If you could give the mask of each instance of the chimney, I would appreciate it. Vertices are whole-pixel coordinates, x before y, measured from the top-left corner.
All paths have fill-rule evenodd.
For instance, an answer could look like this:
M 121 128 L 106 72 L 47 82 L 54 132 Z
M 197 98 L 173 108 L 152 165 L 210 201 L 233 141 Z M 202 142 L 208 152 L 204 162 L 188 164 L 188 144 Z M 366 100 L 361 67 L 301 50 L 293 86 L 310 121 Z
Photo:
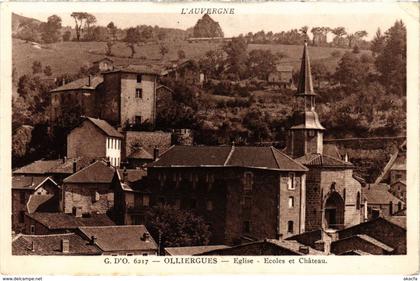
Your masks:
M 303 254 L 308 255 L 309 253 L 309 247 L 307 246 L 299 246 L 299 252 Z
M 90 241 L 90 244 L 93 245 L 95 245 L 97 239 L 95 235 L 94 237 L 92 234 Z
M 64 253 L 69 253 L 69 240 L 67 239 L 62 239 L 61 242 L 61 252 Z
M 89 75 L 88 78 L 88 85 L 90 88 L 91 84 L 91 75 Z
M 125 182 L 128 178 L 128 173 L 126 167 L 124 167 L 122 178 L 122 182 Z
M 145 241 L 146 242 L 150 242 L 150 234 L 146 232 L 145 232 L 142 237 L 141 240 Z
M 34 252 L 36 251 L 36 245 L 34 240 L 32 240 L 31 245 L 31 251 Z
M 64 155 L 63 162 L 64 163 L 66 163 L 67 159 L 66 155 L 65 157 Z
M 348 162 L 348 154 L 346 153 L 344 157 L 344 161 L 347 162 Z
M 75 160 L 73 162 L 73 173 L 76 173 L 77 169 L 77 164 Z
M 159 148 L 155 147 L 154 149 L 154 153 L 153 158 L 155 162 L 159 157 Z
M 62 85 L 65 85 L 66 83 L 64 76 L 62 80 Z

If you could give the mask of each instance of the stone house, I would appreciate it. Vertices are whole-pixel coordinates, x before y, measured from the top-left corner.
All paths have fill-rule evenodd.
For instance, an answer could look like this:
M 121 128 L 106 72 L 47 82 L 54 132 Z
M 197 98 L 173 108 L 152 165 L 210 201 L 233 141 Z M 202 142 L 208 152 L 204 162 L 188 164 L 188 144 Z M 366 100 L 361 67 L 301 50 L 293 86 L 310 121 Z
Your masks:
M 389 185 L 381 183 L 383 184 L 367 184 L 362 190 L 362 194 L 364 202 L 364 213 L 365 220 L 368 220 L 376 218 L 380 216 L 383 217 L 389 217 L 402 210 L 405 208 L 405 202 L 399 199 L 389 192 Z
M 88 76 L 68 83 L 61 86 L 50 91 L 50 103 L 51 107 L 50 112 L 50 121 L 51 125 L 61 124 L 62 118 L 66 118 L 67 114 L 73 113 L 77 110 L 77 115 L 84 115 L 94 117 L 99 117 L 100 107 L 98 106 L 99 100 L 97 93 L 102 91 L 103 77 L 101 76 Z
M 105 120 L 115 127 L 122 127 L 128 129 L 136 125 L 138 126 L 146 123 L 154 125 L 156 118 L 156 98 L 157 78 L 160 74 L 160 71 L 156 71 L 149 67 L 138 65 L 131 65 L 126 67 L 102 73 L 103 79 L 104 92 L 100 94 L 101 98 L 101 111 L 100 118 Z
M 150 206 L 167 204 L 182 209 L 190 210 L 203 217 L 210 226 L 211 238 L 211 243 L 222 243 L 228 245 L 240 243 L 242 239 L 258 239 L 286 237 L 298 233 L 302 233 L 305 228 L 305 173 L 307 169 L 280 151 L 272 147 L 186 146 L 173 146 L 148 167 L 147 186 L 151 190 Z
M 92 226 L 80 227 L 78 230 L 79 235 L 90 242 L 93 245 L 97 246 L 101 251 L 103 255 L 122 255 L 126 256 L 139 255 L 145 256 L 158 254 L 158 246 L 144 225 L 119 225 L 117 226 Z
M 267 78 L 268 82 L 277 84 L 281 86 L 283 88 L 291 88 L 293 85 L 293 68 L 292 66 L 282 65 L 276 65 L 274 71 L 270 73 L 269 74 Z
M 71 158 L 82 157 L 94 159 L 95 158 L 106 158 L 110 160 L 111 165 L 118 167 L 120 164 L 122 157 L 122 145 L 123 135 L 110 125 L 106 121 L 89 117 L 85 117 L 83 121 L 67 135 L 67 157 Z
M 324 153 L 323 142 L 323 134 L 325 129 L 321 124 L 315 108 L 315 101 L 316 95 L 314 91 L 307 43 L 305 43 L 297 92 L 295 96 L 297 104 L 293 118 L 293 126 L 288 130 L 286 152 L 309 169 L 306 176 L 306 231 L 316 230 L 321 227 L 327 229 L 333 228 L 338 229 L 357 224 L 362 221 L 361 195 L 361 183 L 353 177 L 353 165 L 346 161 Z
M 25 226 L 24 233 L 31 235 L 44 235 L 66 233 L 75 232 L 78 227 L 83 226 L 105 226 L 116 225 L 107 215 L 103 214 L 84 214 L 86 215 L 78 214 L 67 214 L 60 212 L 36 212 L 34 213 L 25 213 Z
M 114 192 L 112 188 L 112 184 L 115 168 L 110 165 L 109 161 L 101 161 L 103 160 L 95 162 L 65 179 L 64 178 L 62 189 L 62 204 L 61 208 L 64 213 L 69 214 L 74 214 L 78 216 L 82 214 L 107 214 L 111 213 L 114 205 Z
M 60 191 L 56 182 L 49 177 L 41 176 L 34 176 L 14 175 L 12 179 L 12 230 L 16 232 L 22 232 L 25 227 L 25 212 L 33 212 L 41 208 L 44 211 L 54 211 L 58 210 L 58 198 Z
M 105 57 L 99 60 L 95 61 L 94 60 L 92 67 L 95 72 L 99 72 L 112 71 L 114 68 L 114 64 L 113 60 L 107 57 Z

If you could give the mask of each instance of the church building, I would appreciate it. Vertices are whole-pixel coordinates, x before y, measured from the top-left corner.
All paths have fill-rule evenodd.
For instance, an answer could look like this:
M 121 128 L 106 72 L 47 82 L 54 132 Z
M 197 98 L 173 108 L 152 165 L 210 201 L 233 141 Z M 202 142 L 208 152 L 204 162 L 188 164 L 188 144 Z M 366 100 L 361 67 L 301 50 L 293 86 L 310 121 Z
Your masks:
M 286 152 L 309 169 L 306 176 L 306 206 L 305 231 L 310 231 L 318 229 L 339 229 L 360 223 L 362 217 L 361 198 L 361 184 L 353 176 L 353 164 L 323 153 L 323 136 L 325 129 L 321 124 L 315 108 L 315 101 L 316 95 L 314 91 L 307 43 L 305 43 L 297 92 L 295 96 L 297 106 L 294 113 L 293 125 L 288 131 Z

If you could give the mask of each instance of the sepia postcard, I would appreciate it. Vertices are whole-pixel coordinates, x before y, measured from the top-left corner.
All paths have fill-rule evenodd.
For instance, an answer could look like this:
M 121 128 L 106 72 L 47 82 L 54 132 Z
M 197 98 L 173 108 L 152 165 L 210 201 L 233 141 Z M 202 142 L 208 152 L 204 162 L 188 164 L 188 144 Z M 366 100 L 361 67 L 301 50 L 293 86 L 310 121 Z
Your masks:
M 419 4 L 406 2 L 248 2 L 5 2 L 0 5 L 1 37 L 0 188 L 0 274 L 13 276 L 75 275 L 267 274 L 399 274 L 412 281 L 419 268 Z

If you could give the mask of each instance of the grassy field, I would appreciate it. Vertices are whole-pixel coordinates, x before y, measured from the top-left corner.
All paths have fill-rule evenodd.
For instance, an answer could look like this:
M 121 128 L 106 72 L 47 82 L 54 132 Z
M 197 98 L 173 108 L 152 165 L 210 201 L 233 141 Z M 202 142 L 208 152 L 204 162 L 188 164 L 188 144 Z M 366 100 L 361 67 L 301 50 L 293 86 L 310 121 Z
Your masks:
M 17 76 L 19 77 L 24 74 L 30 74 L 32 71 L 32 63 L 36 60 L 41 61 L 43 66 L 50 65 L 54 76 L 66 73 L 76 73 L 84 65 L 89 66 L 95 61 L 105 57 L 106 42 L 64 42 L 41 45 L 40 49 L 35 48 L 30 42 L 26 42 L 18 39 L 13 39 L 13 64 L 16 68 Z M 112 47 L 113 58 L 116 64 L 136 64 L 167 61 L 177 59 L 178 50 L 183 50 L 188 58 L 200 58 L 209 50 L 216 49 L 221 47 L 221 43 L 210 43 L 206 42 L 194 43 L 189 43 L 186 41 L 175 41 L 166 44 L 169 48 L 169 53 L 165 55 L 163 59 L 160 53 L 159 45 L 155 44 L 142 45 L 136 47 L 136 53 L 134 58 L 129 58 L 131 51 L 123 42 L 119 42 Z M 249 44 L 249 51 L 256 49 L 269 49 L 274 53 L 281 52 L 287 56 L 283 61 L 287 64 L 292 65 L 295 69 L 299 69 L 302 50 L 302 46 L 296 45 L 273 45 Z M 310 47 L 310 53 L 312 61 L 321 61 L 325 63 L 329 70 L 334 70 L 339 59 L 331 56 L 331 54 L 334 50 L 338 50 L 343 54 L 345 49 L 318 47 Z

